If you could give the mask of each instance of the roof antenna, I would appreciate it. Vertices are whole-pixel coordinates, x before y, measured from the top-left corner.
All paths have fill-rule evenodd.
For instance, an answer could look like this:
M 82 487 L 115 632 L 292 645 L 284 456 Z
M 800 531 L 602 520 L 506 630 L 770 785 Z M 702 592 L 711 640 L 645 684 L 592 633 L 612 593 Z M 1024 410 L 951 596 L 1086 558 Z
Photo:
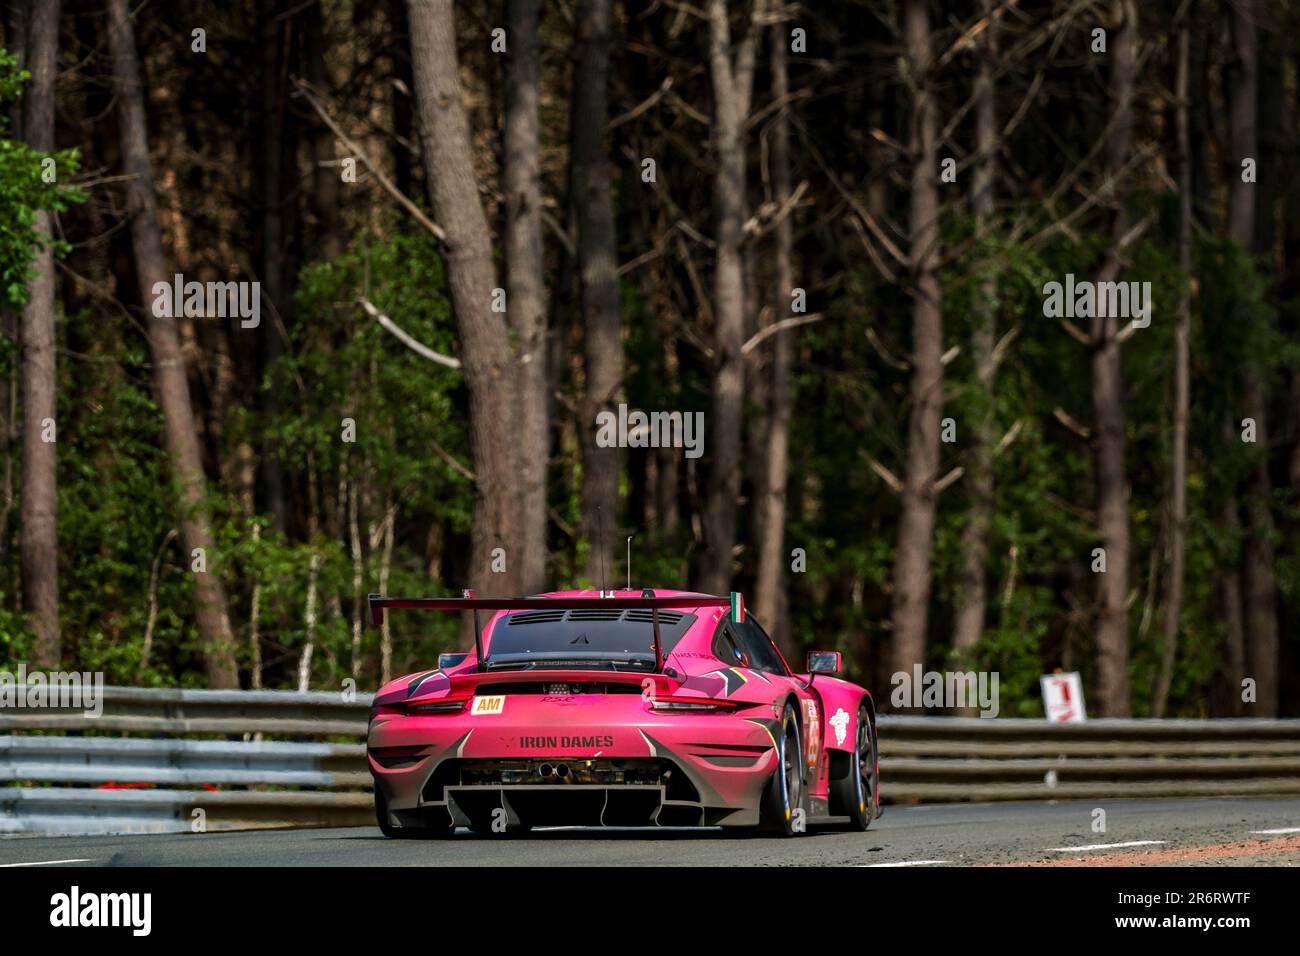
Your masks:
M 599 566 L 601 581 L 600 585 L 602 597 L 606 588 L 604 586 L 607 582 L 607 571 L 606 562 L 607 556 L 603 548 L 604 539 L 603 536 L 603 514 L 601 506 L 597 505 L 597 540 L 596 545 L 599 550 Z
M 631 591 L 631 543 L 634 535 L 628 535 L 626 540 L 627 542 L 627 589 Z

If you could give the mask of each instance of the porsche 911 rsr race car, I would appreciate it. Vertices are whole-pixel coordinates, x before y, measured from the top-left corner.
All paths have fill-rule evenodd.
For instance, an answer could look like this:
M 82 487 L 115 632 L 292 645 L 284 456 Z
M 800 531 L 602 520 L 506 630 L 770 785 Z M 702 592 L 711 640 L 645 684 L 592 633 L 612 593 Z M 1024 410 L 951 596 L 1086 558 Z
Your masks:
M 476 645 L 471 653 L 441 655 L 439 667 L 393 680 L 376 693 L 366 747 L 379 826 L 389 838 L 446 836 L 458 826 L 485 833 L 545 826 L 752 826 L 788 837 L 813 824 L 838 824 L 865 830 L 880 812 L 874 702 L 865 688 L 833 676 L 841 669 L 838 652 L 811 652 L 804 673 L 794 673 L 756 619 L 745 614 L 742 597 L 647 591 L 568 591 L 514 599 L 369 597 L 373 624 L 389 609 L 470 610 L 476 618 Z

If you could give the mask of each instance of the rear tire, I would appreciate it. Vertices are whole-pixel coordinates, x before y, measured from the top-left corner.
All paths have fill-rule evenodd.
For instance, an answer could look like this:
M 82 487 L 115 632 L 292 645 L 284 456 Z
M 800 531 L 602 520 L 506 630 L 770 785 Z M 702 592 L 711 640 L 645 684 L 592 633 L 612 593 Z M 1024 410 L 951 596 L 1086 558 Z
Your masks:
M 760 830 L 777 836 L 790 837 L 805 830 L 796 811 L 802 811 L 803 785 L 803 757 L 797 712 L 787 704 L 783 711 L 780 724 L 780 733 L 776 736 L 777 750 L 777 767 L 765 791 L 760 812 Z
M 846 828 L 855 831 L 866 831 L 877 816 L 879 807 L 877 782 L 876 735 L 867 707 L 863 705 L 858 710 L 854 751 L 851 755 L 849 771 L 843 778 L 831 782 L 832 804 L 838 812 L 848 816 L 849 820 Z
M 376 784 L 374 791 L 374 799 L 377 825 L 385 837 L 391 839 L 434 839 L 449 836 L 455 830 L 449 820 L 443 824 L 435 816 L 439 811 L 433 811 L 425 814 L 426 825 L 417 826 L 395 826 L 390 822 L 386 798 L 381 788 Z

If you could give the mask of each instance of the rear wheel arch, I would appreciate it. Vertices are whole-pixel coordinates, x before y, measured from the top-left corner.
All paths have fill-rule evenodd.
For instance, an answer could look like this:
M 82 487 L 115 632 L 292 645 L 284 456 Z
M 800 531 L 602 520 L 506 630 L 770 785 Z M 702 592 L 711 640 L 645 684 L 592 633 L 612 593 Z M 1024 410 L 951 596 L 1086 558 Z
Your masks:
M 877 730 L 878 721 L 873 699 L 869 693 L 864 693 L 859 703 L 859 706 L 866 706 L 873 730 Z
M 877 729 L 877 714 L 873 699 L 864 689 L 856 699 L 840 699 L 835 703 L 831 703 L 827 696 L 820 693 L 815 684 L 810 687 L 819 704 L 819 717 L 821 724 L 823 750 L 829 759 L 834 759 L 837 754 L 846 755 L 851 754 L 853 747 L 851 742 L 841 745 L 834 742 L 835 738 L 830 722 L 835 713 L 842 709 L 853 715 L 855 722 L 860 709 L 866 707 L 873 732 Z M 856 733 L 856 722 L 849 736 L 849 742 Z
M 781 708 L 788 706 L 794 709 L 797 716 L 802 716 L 803 711 L 800 699 L 793 691 L 785 693 L 780 703 Z
M 874 706 L 869 695 L 865 694 L 859 699 L 856 709 L 852 751 L 840 750 L 831 752 L 829 797 L 830 811 L 833 816 L 847 816 L 849 830 L 866 830 L 880 813 L 879 795 L 878 750 Z M 868 770 L 864 770 L 862 757 L 864 750 L 871 759 Z M 866 737 L 861 737 L 865 726 Z
M 760 800 L 760 830 L 787 837 L 803 832 L 803 826 L 797 822 L 797 812 L 804 810 L 807 770 L 804 756 L 802 723 L 803 709 L 797 694 L 781 695 L 776 731 L 773 736 L 777 764 Z M 791 763 L 791 751 L 787 744 L 787 725 L 793 736 L 793 758 Z
M 862 708 L 866 709 L 873 733 L 877 731 L 877 715 L 874 703 L 869 693 L 864 692 L 852 706 L 851 712 L 856 722 L 858 713 Z M 837 751 L 843 754 L 850 754 L 853 748 L 851 743 L 847 742 L 844 746 L 830 745 L 826 747 L 828 754 L 833 754 Z M 823 722 L 829 727 L 831 712 L 829 708 L 824 706 Z M 850 742 L 856 733 L 856 723 L 849 738 Z

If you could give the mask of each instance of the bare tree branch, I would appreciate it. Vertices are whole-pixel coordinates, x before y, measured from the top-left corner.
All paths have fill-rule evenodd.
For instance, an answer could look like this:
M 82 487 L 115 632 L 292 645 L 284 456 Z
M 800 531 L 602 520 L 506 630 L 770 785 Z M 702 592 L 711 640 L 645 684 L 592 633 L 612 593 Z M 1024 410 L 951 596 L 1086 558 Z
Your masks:
M 887 467 L 870 455 L 864 452 L 863 453 L 872 469 L 886 484 L 891 490 L 900 495 L 904 489 L 903 482 L 891 471 Z
M 377 320 L 380 325 L 409 348 L 422 357 L 451 369 L 461 369 L 461 363 L 459 359 L 441 354 L 419 342 L 403 330 L 390 318 L 364 297 L 360 297 L 357 301 L 368 314 Z
M 909 362 L 895 358 L 886 348 L 872 327 L 868 326 L 865 331 L 865 336 L 888 366 L 900 371 L 907 371 L 910 367 Z
M 1059 321 L 1061 325 L 1070 336 L 1086 346 L 1091 346 L 1092 342 L 1088 334 L 1081 329 L 1076 325 L 1067 319 L 1061 318 Z
M 961 478 L 964 474 L 964 467 L 958 465 L 933 484 L 933 490 L 936 494 L 941 492 Z
M 611 120 L 607 126 L 607 130 L 611 130 L 641 115 L 650 109 L 671 90 L 673 80 L 671 76 L 667 76 L 657 90 L 636 106 Z
M 444 230 L 426 215 L 413 201 L 398 189 L 379 167 L 372 163 L 365 153 L 342 129 L 330 115 L 306 83 L 295 77 L 294 84 L 299 93 L 317 113 L 340 143 L 369 169 L 379 184 L 418 222 L 440 240 L 445 241 L 446 237 Z
M 999 454 L 1012 444 L 1016 439 L 1022 430 L 1025 423 L 1025 419 L 1018 419 L 999 441 L 995 448 L 995 455 Z
M 1080 437 L 1086 440 L 1091 440 L 1092 433 L 1090 428 L 1077 420 L 1062 408 L 1058 406 L 1053 412 L 1054 417 L 1059 421 L 1068 429 Z
M 784 319 L 767 326 L 752 336 L 742 347 L 742 354 L 748 355 L 759 345 L 770 337 L 788 329 L 822 320 L 826 317 L 824 313 L 810 313 L 810 314 Z

